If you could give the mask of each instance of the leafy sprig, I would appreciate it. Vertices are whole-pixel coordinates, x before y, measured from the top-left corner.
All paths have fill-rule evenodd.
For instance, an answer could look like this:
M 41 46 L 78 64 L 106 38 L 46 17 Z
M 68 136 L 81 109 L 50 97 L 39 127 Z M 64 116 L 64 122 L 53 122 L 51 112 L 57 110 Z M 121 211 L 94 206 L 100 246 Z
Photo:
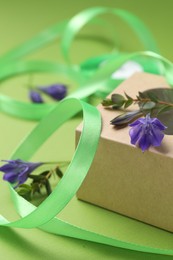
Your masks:
M 173 108 L 173 103 L 168 102 L 159 100 L 153 93 L 148 93 L 147 97 L 144 93 L 141 92 L 140 91 L 136 97 L 137 98 L 133 98 L 128 95 L 125 92 L 125 97 L 119 94 L 113 94 L 111 95 L 111 99 L 105 99 L 102 101 L 102 105 L 106 107 L 112 106 L 112 108 L 117 109 L 124 107 L 122 108 L 127 108 L 131 105 L 135 103 L 136 104 L 138 104 L 141 109 L 151 109 L 159 105 L 163 108 L 162 109 L 166 107 L 167 108 Z
M 46 190 L 47 196 L 49 196 L 51 194 L 52 190 L 51 186 L 50 181 L 49 181 L 52 176 L 56 176 L 61 179 L 63 177 L 63 173 L 59 166 L 58 165 L 53 169 L 47 170 L 42 172 L 38 174 L 33 174 L 33 173 L 28 175 L 28 179 L 30 179 L 32 180 L 30 184 L 26 184 L 26 183 L 19 185 L 16 190 L 17 191 L 19 195 L 23 197 L 29 201 L 31 201 L 36 193 L 41 194 L 42 194 L 43 188 Z M 68 162 L 67 163 L 68 165 Z
M 113 109 L 124 109 L 125 112 L 111 120 L 111 124 L 117 127 L 123 127 L 132 122 L 141 116 L 145 116 L 149 113 L 151 116 L 156 117 L 161 120 L 164 124 L 168 126 L 164 133 L 169 134 L 173 134 L 173 120 L 170 120 L 171 116 L 173 119 L 173 89 L 160 88 L 156 89 L 150 89 L 144 92 L 138 92 L 138 94 L 135 98 L 130 96 L 126 93 L 124 93 L 124 96 L 119 94 L 112 94 L 111 98 L 105 99 L 101 102 L 104 107 L 110 107 Z M 132 104 L 138 104 L 138 110 L 134 111 L 126 111 Z
M 52 191 L 51 185 L 50 183 L 50 179 L 53 175 L 59 177 L 57 178 L 62 178 L 63 176 L 62 168 L 67 166 L 69 163 L 69 161 L 58 162 L 32 162 L 24 161 L 20 159 L 16 159 L 14 160 L 3 160 L 1 161 L 6 163 L 4 165 L 0 167 L 0 171 L 4 173 L 3 178 L 4 180 L 9 182 L 18 193 L 18 194 L 22 196 L 26 199 L 30 201 L 34 196 L 37 193 L 41 194 L 42 192 L 42 188 L 44 188 L 47 194 L 48 197 Z M 46 170 L 40 170 L 42 165 L 46 165 Z M 31 180 L 30 184 L 26 183 L 27 180 Z M 50 163 L 52 165 L 53 163 L 54 167 L 54 168 L 50 167 Z

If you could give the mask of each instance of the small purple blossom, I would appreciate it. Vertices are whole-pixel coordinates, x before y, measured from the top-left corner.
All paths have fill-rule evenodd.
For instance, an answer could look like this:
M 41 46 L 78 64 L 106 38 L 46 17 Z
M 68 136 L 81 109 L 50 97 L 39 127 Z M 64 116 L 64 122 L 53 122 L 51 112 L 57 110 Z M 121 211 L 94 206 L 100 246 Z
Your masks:
M 129 134 L 131 138 L 131 144 L 136 144 L 140 147 L 143 152 L 149 148 L 151 146 L 160 146 L 163 138 L 164 137 L 164 133 L 163 132 L 167 127 L 162 124 L 157 118 L 152 118 L 151 119 L 150 114 L 147 114 L 145 118 L 140 118 L 128 125 L 131 127 Z
M 52 97 L 53 99 L 58 100 L 62 100 L 67 94 L 67 87 L 65 85 L 61 84 L 54 84 L 49 86 L 43 87 L 39 87 L 37 88 L 46 94 Z
M 35 163 L 30 162 L 26 162 L 19 159 L 16 160 L 3 160 L 3 161 L 8 163 L 6 164 L 1 167 L 0 166 L 0 171 L 4 172 L 4 174 L 3 179 L 13 184 L 16 184 L 15 188 L 24 183 L 27 179 L 30 173 L 36 169 L 38 167 L 44 163 L 39 162 Z
M 44 103 L 44 102 L 39 92 L 34 90 L 30 90 L 29 95 L 30 100 L 34 103 Z

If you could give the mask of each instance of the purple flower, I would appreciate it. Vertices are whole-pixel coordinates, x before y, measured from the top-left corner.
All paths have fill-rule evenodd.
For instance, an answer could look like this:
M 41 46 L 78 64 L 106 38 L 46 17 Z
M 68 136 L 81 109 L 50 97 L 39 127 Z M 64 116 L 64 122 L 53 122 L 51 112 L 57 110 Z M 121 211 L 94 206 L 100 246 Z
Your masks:
M 3 161 L 8 163 L 6 164 L 1 167 L 0 166 L 0 171 L 4 172 L 4 174 L 3 179 L 13 184 L 15 183 L 16 184 L 15 188 L 24 183 L 27 179 L 30 173 L 36 169 L 38 167 L 44 163 L 38 162 L 39 163 L 26 162 L 19 159 L 16 160 L 3 160 Z
M 111 125 L 118 126 L 116 127 L 121 126 L 122 126 L 126 125 L 134 120 L 139 117 L 142 116 L 142 112 L 139 110 L 137 111 L 127 112 L 116 117 L 110 121 Z
M 53 84 L 53 85 L 45 87 L 39 87 L 37 88 L 46 94 L 52 97 L 53 99 L 58 100 L 62 100 L 67 94 L 67 89 L 65 85 L 61 84 Z
M 34 90 L 30 90 L 29 95 L 30 100 L 35 103 L 44 103 L 44 102 L 39 92 L 38 92 Z
M 164 134 L 163 132 L 167 127 L 162 124 L 157 118 L 150 118 L 150 116 L 148 113 L 145 118 L 140 118 L 138 119 L 134 122 L 128 125 L 132 127 L 131 128 L 129 132 L 129 134 L 131 138 L 131 144 L 138 144 L 141 149 L 143 152 L 149 148 L 151 146 L 160 146 L 161 143 L 164 136 Z

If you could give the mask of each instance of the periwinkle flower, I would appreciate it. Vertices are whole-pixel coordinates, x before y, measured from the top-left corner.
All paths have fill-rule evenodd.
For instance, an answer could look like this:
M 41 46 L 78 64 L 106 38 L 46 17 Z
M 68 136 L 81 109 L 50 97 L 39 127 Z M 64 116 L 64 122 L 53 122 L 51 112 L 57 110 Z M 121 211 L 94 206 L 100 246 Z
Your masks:
M 160 146 L 163 138 L 164 137 L 164 133 L 163 132 L 167 127 L 160 122 L 157 118 L 152 118 L 151 119 L 150 114 L 147 114 L 145 118 L 140 118 L 128 125 L 131 127 L 129 134 L 131 138 L 131 144 L 138 145 L 141 149 L 143 152 L 149 148 L 151 146 Z
M 3 161 L 8 163 L 6 164 L 1 167 L 0 166 L 0 171 L 4 172 L 4 174 L 3 179 L 13 184 L 16 184 L 15 188 L 17 188 L 17 187 L 25 182 L 30 174 L 38 167 L 44 163 L 38 162 L 35 163 L 31 162 L 26 162 L 19 159 L 16 160 L 3 160 Z
M 137 111 L 135 111 L 127 112 L 116 117 L 110 121 L 111 125 L 118 126 L 116 127 L 121 126 L 122 126 L 126 125 L 134 120 L 139 117 L 142 116 L 142 112 L 139 110 Z
M 67 94 L 67 87 L 65 85 L 61 84 L 54 84 L 49 86 L 43 87 L 39 87 L 37 88 L 46 94 L 52 97 L 53 99 L 58 100 L 62 100 Z
M 39 92 L 34 90 L 30 90 L 29 94 L 30 100 L 34 103 L 44 103 L 44 102 Z

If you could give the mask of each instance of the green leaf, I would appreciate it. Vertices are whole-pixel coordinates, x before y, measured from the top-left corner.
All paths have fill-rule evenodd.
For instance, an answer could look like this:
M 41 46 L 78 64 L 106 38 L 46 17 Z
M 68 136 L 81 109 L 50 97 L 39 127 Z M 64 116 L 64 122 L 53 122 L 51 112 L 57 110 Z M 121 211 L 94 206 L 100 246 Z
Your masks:
M 124 108 L 128 108 L 129 106 L 133 104 L 133 100 L 131 99 L 129 99 L 125 102 L 124 107 Z
M 117 103 L 124 101 L 125 101 L 125 99 L 122 95 L 118 94 L 112 94 L 111 98 L 112 102 L 116 104 Z
M 168 111 L 166 111 L 164 112 L 159 114 L 157 117 L 166 127 L 167 125 L 167 129 L 163 132 L 168 135 L 173 135 L 173 109 L 172 109 Z
M 143 92 L 138 92 L 139 97 L 138 95 L 138 97 L 142 98 L 146 98 L 146 97 Z
M 31 190 L 31 186 L 27 184 L 21 184 L 18 188 L 18 189 L 22 189 L 22 188 L 26 190 Z
M 160 105 L 158 104 L 154 107 L 152 115 L 153 117 L 155 116 L 168 128 L 163 132 L 168 135 L 173 135 L 173 109 L 169 106 L 164 107 L 164 105 Z M 150 89 L 146 91 L 142 92 L 145 96 L 145 98 L 150 98 L 148 97 L 154 94 L 154 95 L 157 99 L 157 101 L 161 101 L 173 104 L 173 89 L 167 88 L 158 88 L 156 89 Z
M 116 109 L 114 110 L 121 108 L 122 107 L 124 103 L 121 105 L 114 104 L 112 107 L 112 109 Z
M 37 181 L 36 182 L 41 180 L 41 179 L 44 177 L 40 175 L 42 174 L 38 175 L 32 175 L 34 174 L 31 175 L 30 173 L 29 178 L 33 180 L 33 181 Z
M 60 178 L 64 177 L 63 176 L 63 173 L 58 166 L 55 170 L 56 175 Z
M 158 98 L 156 96 L 153 92 L 149 93 L 148 94 L 148 98 L 149 96 L 150 100 L 157 103 L 158 102 Z
M 50 171 L 48 170 L 45 171 L 39 174 L 39 176 L 42 176 L 42 179 L 49 174 Z M 47 178 L 50 178 L 51 174 L 50 176 Z
M 149 97 L 155 98 L 155 100 L 163 101 L 171 103 L 173 103 L 173 89 L 167 88 L 159 88 L 155 89 L 150 89 L 146 91 L 142 92 L 143 98 L 151 98 Z
M 151 101 L 147 101 L 149 102 L 139 102 L 139 107 L 143 110 L 149 110 L 153 109 L 156 105 L 157 104 Z
M 136 95 L 136 98 L 139 102 L 141 99 L 141 97 Z
M 44 183 L 48 197 L 50 195 L 52 191 L 51 188 L 49 181 L 45 179 L 45 183 Z
M 114 104 L 112 100 L 110 99 L 105 99 L 102 101 L 102 105 L 105 106 L 112 106 Z
M 29 201 L 31 200 L 31 193 L 32 189 L 30 185 L 25 184 L 21 184 L 16 190 L 18 194 L 24 198 Z
M 125 95 L 128 100 L 133 100 L 133 98 L 129 96 L 125 91 L 124 93 Z
M 157 115 L 158 115 L 162 113 L 170 110 L 171 109 L 173 109 L 173 107 L 171 107 L 167 105 L 161 105 L 163 106 L 159 106 L 157 113 Z
M 37 191 L 37 193 L 41 193 L 40 186 L 40 182 L 32 182 L 31 186 L 32 188 L 32 194 L 35 194 Z
M 147 98 L 151 100 L 149 101 L 152 101 L 156 103 L 158 102 L 158 98 L 157 97 L 153 92 L 154 91 L 148 91 L 146 96 L 146 92 L 138 92 L 139 94 L 139 98 L 142 99 L 146 99 Z
M 118 94 L 112 94 L 111 99 L 113 103 L 114 107 L 119 108 L 123 106 L 126 100 L 125 99 L 122 95 Z

